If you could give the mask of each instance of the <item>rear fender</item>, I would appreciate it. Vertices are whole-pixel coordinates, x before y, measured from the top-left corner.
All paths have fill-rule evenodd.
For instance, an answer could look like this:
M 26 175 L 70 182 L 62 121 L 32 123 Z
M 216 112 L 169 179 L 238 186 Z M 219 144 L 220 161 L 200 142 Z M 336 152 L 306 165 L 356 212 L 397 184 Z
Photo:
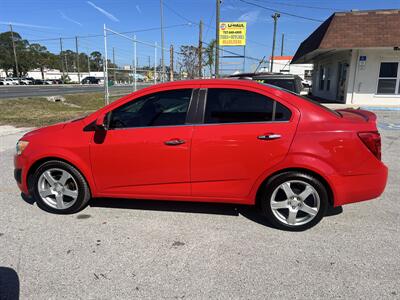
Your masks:
M 326 181 L 330 188 L 332 192 L 333 196 L 333 202 L 335 201 L 337 192 L 335 188 L 334 179 L 333 179 L 336 172 L 332 166 L 315 156 L 307 154 L 289 154 L 281 163 L 277 164 L 274 168 L 266 170 L 264 173 L 259 176 L 252 188 L 250 195 L 249 204 L 255 204 L 256 202 L 257 193 L 262 184 L 268 180 L 272 175 L 286 171 L 284 170 L 299 169 L 304 170 L 306 173 L 307 170 L 318 175 Z

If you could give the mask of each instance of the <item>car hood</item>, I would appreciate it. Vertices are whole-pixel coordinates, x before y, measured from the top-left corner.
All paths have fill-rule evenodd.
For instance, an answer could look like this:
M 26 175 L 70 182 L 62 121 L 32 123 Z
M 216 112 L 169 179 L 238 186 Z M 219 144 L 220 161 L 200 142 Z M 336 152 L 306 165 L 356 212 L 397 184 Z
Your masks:
M 22 138 L 23 139 L 29 139 L 39 134 L 46 134 L 55 132 L 61 130 L 66 126 L 67 122 L 63 122 L 65 123 L 60 123 L 44 127 L 38 128 L 26 133 Z

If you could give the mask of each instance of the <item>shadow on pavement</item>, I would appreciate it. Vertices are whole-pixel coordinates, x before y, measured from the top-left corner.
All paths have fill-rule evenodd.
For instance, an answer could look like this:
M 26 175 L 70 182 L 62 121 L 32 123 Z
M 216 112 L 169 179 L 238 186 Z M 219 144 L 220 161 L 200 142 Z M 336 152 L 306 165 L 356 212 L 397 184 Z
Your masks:
M 18 275 L 14 269 L 6 267 L 0 267 L 0 298 L 1 300 L 5 299 L 10 300 L 19 299 L 19 296 L 20 284 Z
M 156 211 L 179 212 L 191 213 L 214 214 L 232 216 L 237 216 L 241 215 L 246 218 L 252 221 L 270 228 L 276 228 L 265 219 L 261 214 L 256 206 L 233 204 L 209 203 L 194 202 L 172 201 L 146 200 L 119 199 L 115 198 L 96 198 L 98 199 L 93 199 L 89 202 L 89 206 L 93 207 L 110 208 L 125 209 L 148 210 Z M 334 208 L 329 206 L 326 217 L 333 216 L 340 214 L 343 212 L 342 206 Z
M 238 209 L 239 205 L 229 204 L 222 204 L 193 202 L 146 200 L 119 199 L 117 198 L 99 198 L 90 200 L 89 206 L 94 207 L 112 208 L 125 209 L 148 210 L 158 211 L 181 212 L 194 213 L 215 214 L 237 216 L 239 215 Z
M 89 207 L 111 208 L 122 209 L 144 210 L 157 211 L 176 212 L 193 213 L 212 214 L 232 216 L 237 216 L 241 215 L 250 220 L 259 224 L 269 227 L 274 228 L 260 213 L 258 208 L 255 206 L 235 204 L 214 203 L 198 202 L 171 201 L 151 200 L 123 199 L 119 198 L 96 198 L 89 201 Z M 343 212 L 343 208 L 341 206 L 337 207 L 328 207 L 326 217 L 338 215 Z M 31 205 L 35 202 L 32 197 L 28 197 L 21 193 L 21 196 L 24 201 Z

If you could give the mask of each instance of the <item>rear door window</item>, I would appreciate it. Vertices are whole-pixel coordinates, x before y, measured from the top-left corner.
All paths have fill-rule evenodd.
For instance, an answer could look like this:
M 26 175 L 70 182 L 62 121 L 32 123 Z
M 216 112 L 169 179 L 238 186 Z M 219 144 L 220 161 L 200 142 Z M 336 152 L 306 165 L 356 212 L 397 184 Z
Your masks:
M 206 123 L 244 123 L 259 122 L 282 121 L 289 121 L 291 116 L 291 111 L 281 104 L 272 99 L 258 93 L 236 89 L 211 89 L 208 89 L 207 98 L 204 121 Z

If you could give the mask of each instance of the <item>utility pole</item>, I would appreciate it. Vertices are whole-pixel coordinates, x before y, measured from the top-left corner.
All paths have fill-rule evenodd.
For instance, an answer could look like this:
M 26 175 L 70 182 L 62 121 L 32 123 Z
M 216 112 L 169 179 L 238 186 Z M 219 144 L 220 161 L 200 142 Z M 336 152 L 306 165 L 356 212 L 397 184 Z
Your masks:
M 105 97 L 105 105 L 108 105 L 109 103 L 109 98 L 108 79 L 108 62 L 107 43 L 107 29 L 105 23 L 104 25 L 103 33 L 104 37 L 104 49 L 103 68 L 104 79 Z
M 274 13 L 272 16 L 272 17 L 274 20 L 274 26 L 273 39 L 272 50 L 271 61 L 270 72 L 273 72 L 274 55 L 275 49 L 276 37 L 277 21 L 280 16 L 280 14 L 278 13 Z
M 148 56 L 148 64 L 149 70 L 151 67 L 151 58 L 152 57 Z
M 281 56 L 283 56 L 284 44 L 284 33 L 282 33 L 281 46 Z
M 165 73 L 165 69 L 164 52 L 164 39 L 163 20 L 163 0 L 160 0 L 160 19 L 161 27 L 160 25 L 161 31 L 161 64 L 162 68 L 161 81 L 164 82 Z
M 62 39 L 60 36 L 60 58 L 61 62 L 62 76 L 62 83 L 64 84 L 65 77 L 65 73 L 64 64 L 62 56 L 63 48 Z
M 134 73 L 133 77 L 134 85 L 134 91 L 138 90 L 137 89 L 137 50 L 136 35 L 134 35 L 134 59 L 133 63 Z
M 216 0 L 216 33 L 215 60 L 215 77 L 218 78 L 219 76 L 219 32 L 220 14 L 220 0 Z
M 15 63 L 15 67 L 17 75 L 18 79 L 19 77 L 19 71 L 17 55 L 15 44 L 13 30 L 12 24 L 9 24 L 10 28 L 12 43 L 14 57 Z
M 157 42 L 155 42 L 154 49 L 154 84 L 158 83 L 157 82 L 157 49 L 158 45 L 157 47 Z
M 203 22 L 204 21 L 200 20 L 199 27 L 199 39 L 198 54 L 198 58 L 199 78 L 202 78 L 202 51 L 203 53 L 202 44 L 202 36 L 203 26 Z
M 88 76 L 90 76 L 90 71 L 91 73 L 90 68 L 90 57 L 91 56 L 87 55 L 88 61 Z
M 172 43 L 170 46 L 170 81 L 174 81 L 174 49 Z
M 78 38 L 76 35 L 75 39 L 76 49 L 76 58 L 77 56 L 76 63 L 78 75 L 78 80 L 79 84 L 81 83 L 80 76 L 79 61 L 79 57 L 78 42 Z
M 112 50 L 113 62 L 113 75 L 114 83 L 116 83 L 116 71 L 115 56 L 115 50 L 113 46 Z
M 66 52 L 64 55 L 66 68 L 67 76 L 69 76 L 68 61 Z

